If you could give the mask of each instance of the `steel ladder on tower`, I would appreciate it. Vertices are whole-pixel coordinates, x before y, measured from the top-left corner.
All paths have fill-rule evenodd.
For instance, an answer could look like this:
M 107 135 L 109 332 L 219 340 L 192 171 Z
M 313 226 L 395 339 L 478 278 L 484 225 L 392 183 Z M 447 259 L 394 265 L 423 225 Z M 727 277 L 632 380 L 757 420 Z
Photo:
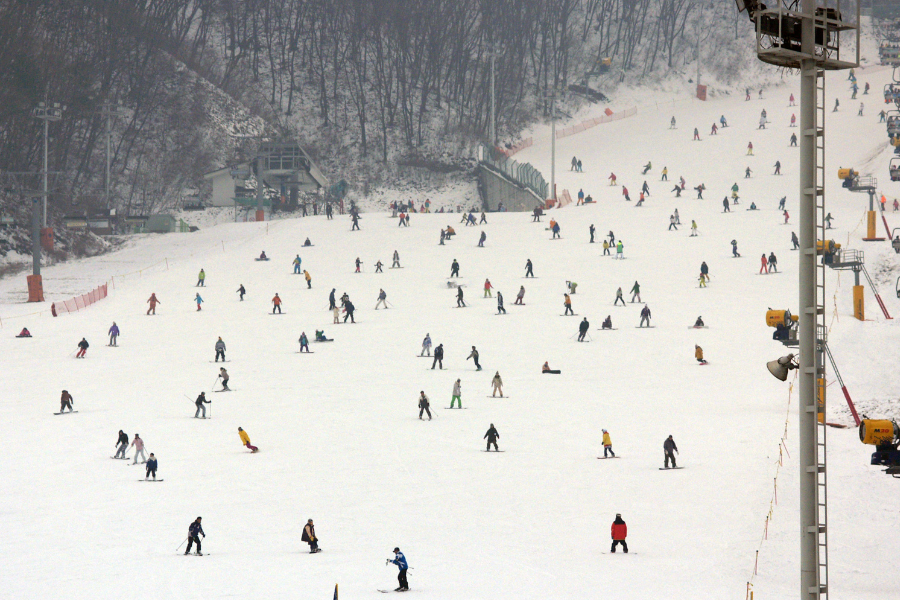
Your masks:
M 816 262 L 816 326 L 817 348 L 815 364 L 817 380 L 821 379 L 823 383 L 822 387 L 817 386 L 817 393 L 821 395 L 821 401 L 816 403 L 817 413 L 816 435 L 817 455 L 816 464 L 809 467 L 815 469 L 817 481 L 817 511 L 816 520 L 818 579 L 818 597 L 826 600 L 828 596 L 828 554 L 826 440 L 825 409 L 825 375 L 824 350 L 827 343 L 827 331 L 825 323 L 825 266 L 821 260 Z M 816 240 L 825 240 L 825 144 L 824 127 L 826 110 L 825 103 L 825 72 L 819 68 L 816 75 L 816 130 L 815 134 L 816 154 L 815 196 L 816 206 Z

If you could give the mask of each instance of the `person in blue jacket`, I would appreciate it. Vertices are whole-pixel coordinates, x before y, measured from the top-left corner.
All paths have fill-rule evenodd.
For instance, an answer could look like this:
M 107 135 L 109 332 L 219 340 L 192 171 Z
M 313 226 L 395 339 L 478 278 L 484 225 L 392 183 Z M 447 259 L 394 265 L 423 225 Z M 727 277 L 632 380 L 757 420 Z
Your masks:
M 145 479 L 149 479 L 150 475 L 152 474 L 154 481 L 156 478 L 156 474 L 158 463 L 154 453 L 150 453 L 150 456 L 146 464 L 146 472 Z M 198 551 L 199 549 L 199 542 L 198 544 Z
M 119 334 L 119 329 L 114 321 L 108 332 L 110 336 L 110 346 L 117 346 L 116 340 Z
M 294 270 L 294 274 L 299 274 L 301 271 L 301 266 L 302 260 L 299 256 L 299 253 L 293 261 Z
M 395 555 L 395 560 L 389 560 L 389 562 L 398 566 L 399 570 L 398 578 L 399 586 L 395 591 L 408 591 L 409 589 L 407 579 L 408 564 L 403 554 L 398 547 L 395 547 L 393 551 Z
M 198 516 L 197 518 L 189 527 L 188 545 L 184 554 L 188 555 L 190 552 L 193 544 L 196 544 L 196 555 L 202 555 L 201 548 L 200 534 L 205 538 L 205 534 L 202 528 L 201 522 L 202 518 Z
M 201 305 L 203 301 L 202 297 L 197 292 L 195 299 L 195 301 L 197 305 L 197 311 L 201 311 Z
M 553 236 L 551 237 L 555 238 L 559 238 L 560 236 L 560 227 L 558 223 L 554 223 L 554 225 L 552 230 Z

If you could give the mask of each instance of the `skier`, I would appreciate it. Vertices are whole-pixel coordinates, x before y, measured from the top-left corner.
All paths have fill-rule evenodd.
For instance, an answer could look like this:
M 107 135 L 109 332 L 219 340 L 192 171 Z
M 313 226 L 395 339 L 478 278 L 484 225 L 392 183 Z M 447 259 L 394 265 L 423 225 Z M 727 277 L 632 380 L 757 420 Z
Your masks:
M 765 116 L 761 116 L 763 117 L 760 117 L 758 129 L 765 129 L 766 121 L 767 123 Z
M 304 352 L 304 348 L 307 353 L 310 353 L 309 347 L 309 343 L 308 338 L 305 333 L 306 332 L 301 332 L 301 335 L 299 339 L 300 347 L 300 353 Z
M 671 460 L 672 468 L 676 468 L 676 460 L 673 452 L 678 454 L 678 450 L 672 435 L 669 435 L 667 439 L 664 442 L 664 446 L 665 462 L 664 464 L 665 468 L 669 468 L 669 463 Z
M 708 286 L 706 286 L 707 276 L 702 273 L 701 273 L 698 279 L 700 288 L 704 288 Z
M 201 269 L 198 275 L 198 281 L 196 285 L 196 287 L 205 287 L 205 279 L 206 275 L 204 269 L 201 268 Z
M 516 301 L 513 303 L 519 305 L 524 305 L 523 301 L 525 293 L 525 289 L 524 286 L 520 286 L 520 289 L 518 293 L 517 292 Z
M 794 231 L 791 234 L 791 240 L 793 247 L 794 251 L 795 250 L 799 249 L 799 240 L 797 235 Z
M 825 217 L 824 220 L 826 223 L 826 229 L 832 229 L 832 222 L 833 218 L 829 212 Z
M 312 519 L 308 519 L 308 522 L 304 528 L 301 540 L 307 542 L 310 548 L 310 554 L 322 551 L 318 548 L 318 539 L 316 536 Z
M 459 277 L 459 264 L 456 259 L 453 259 L 451 266 L 451 272 L 450 277 Z
M 651 313 L 648 305 L 645 305 L 640 314 L 641 318 L 639 327 L 644 327 L 644 323 L 646 322 L 646 326 L 650 328 L 650 323 Z
M 635 302 L 636 297 L 639 304 L 641 302 L 640 291 L 640 286 L 636 280 L 630 292 L 634 295 L 632 295 L 631 303 Z
M 386 298 L 386 294 L 383 289 L 380 289 L 378 296 L 378 300 L 376 304 L 375 310 L 379 310 L 378 309 L 380 305 L 387 309 Z
M 697 199 L 703 199 L 702 194 L 705 188 L 704 183 L 703 185 L 702 183 L 694 188 L 693 189 L 698 192 L 697 193 Z
M 486 279 L 483 288 L 484 292 L 484 296 L 482 296 L 486 298 L 488 297 L 492 297 L 491 289 L 493 287 L 489 280 L 490 279 Z
M 156 480 L 156 473 L 158 465 L 158 461 L 154 454 L 155 453 L 150 453 L 149 458 L 146 462 L 146 467 L 145 480 L 150 478 L 151 473 L 153 477 L 153 480 Z
M 83 339 L 76 345 L 79 349 L 76 355 L 76 358 L 84 358 L 89 345 L 85 338 L 81 338 Z
M 696 221 L 692 219 L 691 224 L 691 232 L 690 237 L 695 237 L 698 235 L 697 232 L 697 226 Z
M 117 346 L 117 338 L 120 332 L 115 322 L 114 321 L 107 334 L 110 336 L 110 341 L 109 346 Z
M 533 270 L 533 265 L 531 260 L 527 259 L 525 267 L 525 277 L 534 277 Z
M 243 301 L 246 291 L 243 285 L 241 284 L 236 292 L 239 293 L 240 297 L 240 301 Z
M 606 429 L 602 429 L 602 443 L 604 450 L 604 459 L 610 454 L 615 459 L 615 454 L 612 449 L 612 445 L 610 436 Z
M 125 459 L 127 457 L 125 455 L 129 446 L 129 440 L 127 434 L 122 430 L 120 430 L 118 436 L 117 442 L 116 444 L 118 448 L 114 458 L 121 458 Z
M 774 164 L 775 170 L 774 175 L 780 175 L 781 173 L 781 165 L 780 161 L 776 161 L 775 166 Z
M 282 312 L 281 307 L 282 301 L 277 292 L 272 300 L 273 307 L 272 314 L 275 314 L 276 309 L 280 315 Z
M 418 405 L 420 409 L 419 415 L 419 419 L 422 420 L 423 412 L 428 414 L 428 420 L 432 420 L 432 416 L 430 412 L 430 405 L 429 400 L 424 393 L 424 391 L 420 391 L 420 395 Z
M 797 146 L 797 137 L 795 133 L 792 133 L 791 135 L 790 142 L 790 146 Z
M 730 205 L 727 195 L 723 200 L 723 211 L 721 212 L 730 212 Z
M 482 210 L 480 217 L 479 224 L 487 224 L 486 215 L 486 213 Z
M 777 272 L 777 258 L 774 253 L 775 252 L 770 252 L 768 259 L 769 268 L 769 272 L 773 271 Z
M 614 303 L 614 307 L 620 300 L 622 303 L 625 307 L 625 303 L 623 297 L 623 292 L 621 287 L 619 287 L 616 292 L 616 297 Z
M 392 268 L 401 268 L 400 263 L 399 255 L 397 250 L 395 250 L 393 254 L 393 260 L 391 269 Z
M 348 299 L 344 304 L 344 309 L 345 315 L 343 321 L 346 324 L 348 318 L 350 319 L 351 323 L 355 324 L 354 314 L 355 310 L 355 306 Z
M 699 132 L 698 127 L 697 129 L 695 126 L 694 131 L 693 141 L 700 141 Z
M 310 288 L 311 290 L 311 275 L 307 272 L 309 271 L 304 270 L 303 273 L 304 276 L 309 290 Z
M 610 246 L 608 241 L 604 239 L 603 244 L 603 255 L 605 256 L 610 255 Z
M 586 316 L 579 325 L 579 330 L 578 341 L 583 342 L 589 328 L 589 323 Z
M 389 561 L 389 562 L 398 566 L 399 570 L 398 578 L 399 586 L 395 591 L 409 591 L 407 579 L 407 574 L 408 564 L 403 554 L 398 547 L 395 547 L 393 551 L 395 555 L 395 559 Z
M 211 404 L 211 401 L 206 400 L 205 392 L 201 392 L 197 399 L 195 400 L 195 404 L 197 407 L 194 418 L 198 418 L 202 410 L 202 418 L 206 418 L 206 410 L 204 404 Z
M 593 224 L 591 224 L 589 228 L 590 239 L 590 243 L 594 243 L 595 228 Z
M 299 256 L 299 254 L 298 253 L 293 261 L 294 273 L 295 274 L 299 274 L 301 271 L 301 266 L 302 260 Z
M 503 397 L 502 387 L 503 383 L 498 371 L 497 371 L 491 381 L 492 389 L 493 387 L 492 397 L 496 397 L 498 391 L 502 399 Z
M 502 294 L 499 290 L 497 296 L 497 306 L 498 314 L 506 314 L 506 312 L 503 303 L 503 298 Z
M 458 403 L 458 408 L 462 410 L 461 401 L 461 380 L 458 378 L 454 384 L 452 392 L 451 404 L 450 408 L 453 409 L 455 403 Z
M 466 304 L 463 299 L 464 293 L 463 295 L 463 290 L 462 286 L 458 286 L 460 287 L 457 287 L 457 307 L 466 307 Z
M 661 181 L 668 181 L 667 177 L 668 173 L 667 166 L 664 166 L 664 167 L 661 173 Z
M 606 319 L 602 322 L 601 329 L 610 329 L 614 328 L 612 326 L 611 315 L 608 315 Z
M 138 433 L 136 433 L 133 440 L 131 444 L 135 449 L 134 461 L 133 464 L 138 464 L 138 455 L 143 459 L 141 462 L 146 464 L 147 460 L 144 450 L 144 442 L 140 437 Z
M 779 202 L 778 206 L 778 210 L 785 210 L 786 200 L 786 196 L 780 199 Z
M 251 453 L 255 453 L 258 452 L 258 448 L 250 443 L 249 435 L 240 427 L 238 427 L 239 436 L 244 446 L 251 450 Z
M 431 356 L 432 341 L 428 332 L 422 342 L 422 350 L 419 356 Z
M 616 258 L 617 259 L 624 259 L 624 255 L 623 252 L 624 246 L 623 241 L 619 240 L 616 246 L 617 253 Z
M 333 288 L 330 293 L 329 296 L 329 310 L 333 310 L 336 308 L 336 304 L 335 295 L 336 290 L 337 289 Z
M 466 359 L 474 359 L 474 363 L 478 371 L 481 371 L 483 369 L 479 363 L 479 353 L 473 344 L 471 354 Z
M 553 221 L 551 224 L 552 235 L 552 239 L 555 239 L 560 238 L 560 227 L 558 223 L 558 222 Z
M 701 273 L 702 274 L 709 278 L 709 271 L 707 263 L 704 261 L 702 261 L 700 269 Z
M 223 366 L 220 370 L 218 378 L 221 378 L 223 387 L 222 391 L 230 391 L 230 388 L 228 388 L 229 375 Z
M 747 148 L 747 155 L 753 155 L 753 146 L 752 142 L 749 142 Z
M 611 534 L 612 540 L 611 553 L 616 553 L 616 548 L 620 543 L 623 547 L 623 552 L 628 554 L 628 549 L 626 541 L 627 533 L 627 526 L 621 515 L 617 513 L 614 521 L 611 526 Z
M 493 444 L 495 451 L 499 451 L 497 443 L 497 440 L 500 436 L 492 422 L 489 428 L 486 433 L 483 437 L 483 439 L 487 438 L 487 444 L 486 451 L 490 452 L 490 446 Z
M 739 257 L 741 256 L 739 252 L 738 251 L 738 245 L 735 239 L 731 241 L 733 257 Z
M 486 240 L 486 235 L 484 231 L 482 231 L 479 238 L 478 247 L 484 247 L 484 243 Z
M 197 311 L 201 311 L 201 305 L 203 302 L 203 300 L 199 293 L 196 293 L 194 301 L 196 302 L 197 307 Z
M 70 393 L 66 390 L 62 390 L 61 397 L 61 402 L 60 413 L 64 413 L 67 407 L 70 412 L 74 411 L 72 405 L 74 401 Z
M 646 180 L 645 179 L 642 185 L 642 193 L 647 196 L 651 195 L 649 189 L 649 187 Z
M 356 273 L 360 273 L 361 272 L 360 267 L 361 269 L 361 261 L 359 257 L 357 257 L 355 261 L 355 265 L 356 269 L 355 271 Z
M 750 178 L 752 172 L 749 166 L 745 169 L 745 178 Z
M 434 353 L 434 357 L 433 364 L 431 369 L 434 370 L 436 364 L 442 371 L 442 361 L 444 352 L 443 349 L 443 345 L 439 344 L 435 349 Z
M 196 544 L 196 555 L 202 556 L 200 534 L 205 538 L 205 533 L 202 528 L 201 522 L 202 518 L 198 516 L 194 522 L 193 521 L 189 527 L 189 532 L 187 549 L 184 554 L 186 555 L 190 554 L 191 549 L 194 544 Z
M 695 345 L 695 359 L 702 365 L 708 364 L 707 363 L 703 356 L 703 350 L 699 345 Z
M 783 214 L 785 221 L 784 219 L 784 224 L 788 224 L 789 222 L 789 214 L 787 210 L 784 210 Z
M 571 304 L 571 300 L 569 294 L 564 294 L 564 304 L 565 310 L 564 315 L 568 315 L 570 314 L 574 315 Z
M 226 347 L 224 342 L 220 336 L 214 346 L 215 352 L 215 362 L 218 362 L 220 356 L 223 361 L 225 361 L 225 353 Z
M 670 129 L 675 129 L 676 127 L 676 120 L 674 116 L 672 116 L 670 122 Z
M 650 161 L 648 161 L 648 162 L 643 168 L 642 175 L 645 175 L 652 167 L 652 165 Z

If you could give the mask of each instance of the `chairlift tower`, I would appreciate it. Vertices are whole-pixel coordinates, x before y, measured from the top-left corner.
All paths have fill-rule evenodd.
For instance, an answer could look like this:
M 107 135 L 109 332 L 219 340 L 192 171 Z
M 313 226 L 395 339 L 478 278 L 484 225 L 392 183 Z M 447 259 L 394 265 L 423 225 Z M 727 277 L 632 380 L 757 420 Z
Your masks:
M 824 378 L 825 368 L 822 349 L 827 335 L 824 320 L 825 293 L 824 284 L 824 266 L 817 262 L 817 239 L 824 239 L 824 210 L 825 71 L 853 68 L 859 64 L 859 2 L 855 3 L 855 21 L 845 21 L 840 0 L 775 0 L 767 5 L 757 0 L 735 0 L 739 11 L 747 10 L 755 27 L 757 56 L 763 62 L 800 71 L 800 135 L 799 286 L 799 420 L 800 508 L 801 530 L 800 580 L 802 600 L 818 600 L 828 597 L 827 495 L 826 444 L 824 418 L 819 422 L 819 414 L 824 412 L 824 390 L 819 404 L 817 380 Z M 855 53 L 842 52 L 841 40 L 848 40 L 855 35 Z

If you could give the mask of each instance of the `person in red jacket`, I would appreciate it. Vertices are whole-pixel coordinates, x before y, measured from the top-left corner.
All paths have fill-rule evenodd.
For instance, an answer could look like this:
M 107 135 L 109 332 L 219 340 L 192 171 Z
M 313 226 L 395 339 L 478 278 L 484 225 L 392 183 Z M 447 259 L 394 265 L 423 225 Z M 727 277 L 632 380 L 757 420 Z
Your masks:
M 611 552 L 615 554 L 617 545 L 621 543 L 622 544 L 624 553 L 628 553 L 628 547 L 625 539 L 627 536 L 627 526 L 625 522 L 621 517 L 621 514 L 617 513 L 614 521 L 611 527 L 611 533 L 612 541 Z
M 763 253 L 761 256 L 761 268 L 759 272 L 761 274 L 768 273 L 768 263 L 766 255 Z

